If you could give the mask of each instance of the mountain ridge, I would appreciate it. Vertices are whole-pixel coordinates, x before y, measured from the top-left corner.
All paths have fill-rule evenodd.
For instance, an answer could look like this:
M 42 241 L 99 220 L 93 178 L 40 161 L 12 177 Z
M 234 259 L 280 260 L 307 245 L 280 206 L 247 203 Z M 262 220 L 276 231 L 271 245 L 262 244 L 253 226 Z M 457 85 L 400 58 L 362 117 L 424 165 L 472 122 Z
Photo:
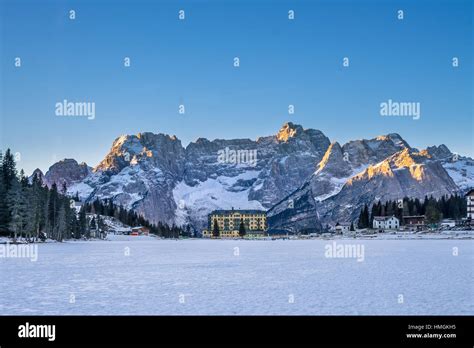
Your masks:
M 55 163 L 44 175 L 49 186 L 54 181 L 65 183 L 71 195 L 78 193 L 82 200 L 108 199 L 143 214 L 149 221 L 192 225 L 199 229 L 205 227 L 209 210 L 224 208 L 251 208 L 268 210 L 270 223 L 278 228 L 294 223 L 299 228 L 318 227 L 321 223 L 353 218 L 354 212 L 362 202 L 379 197 L 392 197 L 412 190 L 416 196 L 431 191 L 434 195 L 460 192 L 474 183 L 474 160 L 460 156 L 454 160 L 454 156 L 445 144 L 431 146 L 421 152 L 412 147 L 396 132 L 369 139 L 351 140 L 342 145 L 336 141 L 331 142 L 321 131 L 286 122 L 275 135 L 259 137 L 255 140 L 247 139 L 213 139 L 199 138 L 185 146 L 175 135 L 145 132 L 134 135 L 121 135 L 115 139 L 110 150 L 95 168 L 69 160 Z M 359 187 L 361 180 L 377 192 L 369 196 L 359 188 L 350 190 L 350 186 Z M 236 156 L 223 159 L 217 155 L 226 152 Z M 254 163 L 248 160 L 253 150 L 256 157 Z M 391 174 L 386 177 L 381 176 L 380 169 Z M 297 205 L 289 209 L 287 201 Z M 381 187 L 372 187 L 376 181 Z

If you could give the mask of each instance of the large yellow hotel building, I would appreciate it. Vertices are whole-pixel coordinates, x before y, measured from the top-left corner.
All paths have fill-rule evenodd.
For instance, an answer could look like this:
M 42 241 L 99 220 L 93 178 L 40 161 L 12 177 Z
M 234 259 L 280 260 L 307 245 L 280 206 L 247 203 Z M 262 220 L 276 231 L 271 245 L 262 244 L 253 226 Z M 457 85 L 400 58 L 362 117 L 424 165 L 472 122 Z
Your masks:
M 221 238 L 234 238 L 239 237 L 239 229 L 241 220 L 243 220 L 247 236 L 251 237 L 264 236 L 268 228 L 267 225 L 267 221 L 266 212 L 261 210 L 215 210 L 208 215 L 208 229 L 203 231 L 203 237 L 212 237 L 215 221 L 217 221 Z

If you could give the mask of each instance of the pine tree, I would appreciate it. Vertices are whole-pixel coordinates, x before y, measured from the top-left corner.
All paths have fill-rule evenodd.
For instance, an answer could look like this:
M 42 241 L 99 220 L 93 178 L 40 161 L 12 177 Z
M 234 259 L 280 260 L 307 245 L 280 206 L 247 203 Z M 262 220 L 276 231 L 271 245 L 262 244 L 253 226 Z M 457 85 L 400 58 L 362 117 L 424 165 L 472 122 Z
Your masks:
M 33 230 L 34 238 L 38 239 L 42 230 L 44 230 L 46 223 L 46 219 L 45 208 L 48 198 L 48 190 L 45 186 L 44 188 L 43 185 L 42 179 L 35 174 L 32 180 L 32 193 L 30 197 L 32 204 L 33 215 L 34 225 Z
M 243 220 L 240 221 L 239 231 L 239 235 L 242 239 L 246 235 L 246 231 L 245 226 Z
M 100 238 L 104 238 L 106 233 L 106 225 L 103 219 L 100 215 L 97 215 L 97 228 Z
M 405 197 L 403 204 L 402 213 L 402 217 L 405 216 L 409 216 L 411 215 L 410 206 L 410 200 L 409 200 L 406 198 Z M 402 221 L 401 219 L 400 221 Z
M 220 235 L 220 233 L 217 219 L 214 219 L 213 226 L 213 234 L 212 232 L 213 237 L 218 238 Z
M 13 237 L 15 241 L 19 237 L 21 238 L 27 223 L 27 209 L 26 198 L 21 186 L 20 182 L 16 180 L 12 180 L 11 184 L 10 189 L 7 194 L 7 203 L 9 207 L 9 210 L 11 213 L 9 224 L 9 228 L 13 233 Z
M 17 175 L 16 166 L 13 154 L 11 152 L 8 148 L 3 158 L 2 165 L 2 172 L 4 179 L 4 183 L 7 191 L 10 190 L 11 186 L 13 185 L 13 181 L 17 180 Z
M 358 228 L 361 229 L 365 228 L 364 225 L 364 218 L 363 209 L 362 209 L 359 214 L 358 221 Z
M 79 211 L 79 234 L 82 236 L 87 236 L 88 234 L 88 225 L 87 221 L 86 212 L 84 208 L 80 208 L 82 209 Z
M 364 228 L 368 228 L 369 226 L 370 217 L 369 216 L 369 209 L 367 204 L 365 204 L 361 211 L 359 215 L 358 224 L 358 228 L 362 229 Z
M 54 182 L 49 191 L 48 202 L 46 208 L 46 232 L 49 238 L 56 239 L 57 226 L 58 222 L 57 219 L 58 217 L 59 207 L 57 187 Z
M 33 189 L 29 186 L 28 182 L 25 187 L 22 188 L 25 201 L 25 206 L 26 212 L 25 216 L 26 220 L 25 226 L 24 228 L 25 236 L 28 242 L 32 241 L 35 234 L 35 220 L 34 201 L 32 200 L 33 196 Z
M 426 204 L 425 213 L 425 217 L 427 222 L 430 223 L 436 223 L 440 221 L 441 217 L 441 213 L 436 205 L 436 201 L 431 200 Z
M 3 172 L 3 155 L 0 150 L 0 235 L 8 235 L 8 230 L 9 212 L 7 202 L 7 191 L 5 183 L 5 180 Z
M 61 194 L 64 196 L 68 195 L 67 194 L 67 186 L 65 181 L 64 181 L 61 188 Z
M 369 223 L 369 227 L 372 227 L 373 225 L 373 223 L 374 217 L 379 215 L 378 208 L 378 204 L 376 203 L 375 202 L 372 206 L 371 211 Z
M 90 228 L 94 230 L 98 229 L 97 228 L 97 225 L 95 216 L 93 216 L 89 223 Z
M 63 203 L 58 211 L 56 240 L 58 241 L 62 241 L 63 239 L 63 235 L 65 235 L 67 231 L 67 222 L 66 211 Z
M 13 155 L 8 148 L 6 152 L 2 158 L 1 167 L 2 181 L 0 190 L 0 194 L 3 202 L 3 204 L 0 203 L 0 228 L 4 233 L 8 234 L 8 229 L 12 226 L 10 223 L 13 215 L 11 209 L 12 203 L 8 202 L 11 197 L 10 191 L 13 185 L 18 181 L 17 176 L 16 166 Z

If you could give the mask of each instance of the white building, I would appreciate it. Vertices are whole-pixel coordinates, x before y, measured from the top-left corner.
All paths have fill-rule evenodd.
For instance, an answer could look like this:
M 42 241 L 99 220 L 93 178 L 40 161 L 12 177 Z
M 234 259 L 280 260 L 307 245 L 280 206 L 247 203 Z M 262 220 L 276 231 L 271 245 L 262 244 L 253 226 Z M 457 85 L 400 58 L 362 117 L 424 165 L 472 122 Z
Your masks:
M 348 223 L 336 223 L 335 228 L 335 232 L 338 234 L 342 234 L 346 233 L 350 231 L 350 224 Z
M 393 216 L 378 216 L 374 217 L 373 222 L 373 228 L 376 229 L 382 230 L 389 229 L 398 229 L 400 225 L 400 223 L 399 219 L 392 215 Z
M 467 206 L 467 219 L 473 221 L 474 219 L 474 189 L 472 189 L 466 194 Z
M 451 227 L 455 227 L 456 223 L 455 220 L 451 219 L 444 219 L 443 221 L 442 219 L 440 226 L 441 224 L 441 227 L 449 228 Z

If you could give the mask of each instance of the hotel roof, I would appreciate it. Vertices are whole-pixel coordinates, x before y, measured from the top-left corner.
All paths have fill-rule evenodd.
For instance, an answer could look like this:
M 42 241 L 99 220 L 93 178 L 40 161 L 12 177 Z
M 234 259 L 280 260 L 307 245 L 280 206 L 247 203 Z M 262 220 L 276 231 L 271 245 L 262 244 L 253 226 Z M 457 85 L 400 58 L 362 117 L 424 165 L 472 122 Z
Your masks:
M 232 209 L 230 210 L 215 210 L 210 213 L 210 215 L 224 215 L 232 213 L 251 214 L 266 214 L 266 211 L 264 210 L 238 210 Z

